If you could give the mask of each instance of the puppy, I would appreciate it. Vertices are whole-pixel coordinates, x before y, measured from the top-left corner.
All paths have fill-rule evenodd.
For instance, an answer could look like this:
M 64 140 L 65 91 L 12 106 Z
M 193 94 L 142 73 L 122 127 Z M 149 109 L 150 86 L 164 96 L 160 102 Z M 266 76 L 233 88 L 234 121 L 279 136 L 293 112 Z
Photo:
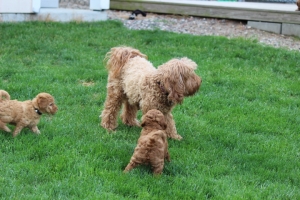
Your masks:
M 296 10 L 296 11 L 300 11 L 300 0 L 297 0 L 296 4 L 298 7 Z
M 180 140 L 182 138 L 177 132 L 171 112 L 174 106 L 183 102 L 184 97 L 191 96 L 197 92 L 201 84 L 202 80 L 195 72 L 197 64 L 188 58 L 172 59 L 166 63 L 156 68 L 147 60 L 147 56 L 143 54 L 138 50 L 130 47 L 114 47 L 106 56 L 108 73 L 107 94 L 104 109 L 100 115 L 101 121 L 101 126 L 108 130 L 114 130 L 117 126 L 117 116 L 123 103 L 123 111 L 121 115 L 123 123 L 132 126 L 139 126 L 139 122 L 136 118 L 137 112 L 141 108 L 143 115 L 152 109 L 156 109 L 162 112 L 165 117 L 167 125 L 166 134 L 171 138 Z
M 129 163 L 125 168 L 124 172 L 128 172 L 137 166 L 143 164 L 147 165 L 151 165 L 154 174 L 161 174 L 163 170 L 164 164 L 164 159 L 170 162 L 170 156 L 168 151 L 168 147 L 167 136 L 165 130 L 167 125 L 163 114 L 159 110 L 153 109 L 147 112 L 142 118 L 142 124 L 141 124 L 143 128 L 139 139 L 138 140 L 137 145 L 131 158 Z
M 17 136 L 23 128 L 27 127 L 33 132 L 40 135 L 40 131 L 37 126 L 39 122 L 41 115 L 45 113 L 53 115 L 57 112 L 58 108 L 55 104 L 55 100 L 50 94 L 46 93 L 39 93 L 33 100 L 29 100 L 22 102 L 15 100 L 11 100 L 9 95 L 5 90 L 0 90 L 0 129 L 1 129 L 7 132 L 12 132 L 6 125 L 8 123 L 16 126 L 13 132 L 13 137 Z

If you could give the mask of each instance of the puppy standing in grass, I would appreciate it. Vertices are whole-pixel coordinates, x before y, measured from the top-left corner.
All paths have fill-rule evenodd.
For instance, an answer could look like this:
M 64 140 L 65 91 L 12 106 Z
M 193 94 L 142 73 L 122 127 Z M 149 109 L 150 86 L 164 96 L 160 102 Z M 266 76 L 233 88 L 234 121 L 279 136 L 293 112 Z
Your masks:
M 6 125 L 8 123 L 16 126 L 13 132 L 13 137 L 15 137 L 19 134 L 22 129 L 26 127 L 32 130 L 35 134 L 41 134 L 37 126 L 39 122 L 40 118 L 43 113 L 54 115 L 57 111 L 57 107 L 54 99 L 50 94 L 46 93 L 39 93 L 33 100 L 29 100 L 22 102 L 15 100 L 10 100 L 10 95 L 5 91 L 0 89 L 0 129 L 1 129 L 7 132 L 12 132 Z
M 170 162 L 170 158 L 168 150 L 167 134 L 166 134 L 165 130 L 167 126 L 164 116 L 160 111 L 153 109 L 147 112 L 142 118 L 142 122 L 141 126 L 143 127 L 140 137 L 138 140 L 137 145 L 131 158 L 129 163 L 123 172 L 127 172 L 139 165 L 144 164 L 150 164 L 152 168 L 154 174 L 161 174 L 163 170 L 164 164 L 164 158 Z
M 164 114 L 166 120 L 167 126 L 166 132 L 168 137 L 175 139 L 179 139 L 183 138 L 177 132 L 171 111 L 174 106 L 183 102 L 184 97 L 193 95 L 197 92 L 201 84 L 201 78 L 194 72 L 197 68 L 197 64 L 188 58 L 172 59 L 166 63 L 156 68 L 147 60 L 147 56 L 143 54 L 138 50 L 130 47 L 115 47 L 108 52 L 105 59 L 107 63 L 106 67 L 109 71 L 107 87 L 107 95 L 104 108 L 100 116 L 102 118 L 101 122 L 101 126 L 108 130 L 114 130 L 117 126 L 117 116 L 123 103 L 123 110 L 121 116 L 123 123 L 132 126 L 139 126 L 139 122 L 136 118 L 137 111 L 141 109 L 143 114 L 152 109 L 156 109 L 160 111 Z

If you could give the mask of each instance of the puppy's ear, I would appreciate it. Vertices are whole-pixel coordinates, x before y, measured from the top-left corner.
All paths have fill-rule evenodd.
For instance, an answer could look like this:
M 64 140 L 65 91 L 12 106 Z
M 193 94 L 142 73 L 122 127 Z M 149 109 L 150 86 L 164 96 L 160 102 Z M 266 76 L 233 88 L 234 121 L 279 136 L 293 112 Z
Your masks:
M 142 117 L 141 127 L 142 127 L 146 126 L 147 122 L 147 117 L 148 116 L 144 115 Z
M 160 126 L 161 126 L 162 130 L 166 130 L 167 126 L 167 124 L 164 118 L 156 118 L 156 120 Z
M 37 102 L 40 109 L 42 109 L 43 107 L 43 109 L 47 108 L 48 104 L 48 102 L 47 98 L 41 95 L 37 97 Z

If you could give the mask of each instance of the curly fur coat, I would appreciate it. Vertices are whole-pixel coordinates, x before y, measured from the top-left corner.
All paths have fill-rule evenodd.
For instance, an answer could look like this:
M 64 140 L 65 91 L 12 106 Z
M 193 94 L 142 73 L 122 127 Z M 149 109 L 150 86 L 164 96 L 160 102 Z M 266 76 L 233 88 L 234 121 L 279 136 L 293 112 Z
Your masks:
M 100 116 L 102 119 L 101 124 L 105 129 L 114 130 L 117 126 L 117 115 L 123 103 L 123 110 L 121 116 L 123 123 L 132 126 L 139 126 L 139 122 L 136 118 L 137 111 L 141 109 L 143 114 L 152 109 L 156 109 L 160 111 L 164 114 L 168 126 L 166 131 L 169 138 L 179 139 L 183 138 L 177 132 L 171 111 L 174 106 L 183 102 L 184 97 L 194 95 L 198 90 L 201 84 L 202 80 L 195 72 L 197 64 L 188 58 L 172 59 L 166 63 L 156 68 L 147 60 L 147 56 L 143 54 L 138 50 L 130 47 L 116 47 L 106 54 L 107 65 L 106 66 L 109 72 L 107 87 L 107 95 L 103 111 Z

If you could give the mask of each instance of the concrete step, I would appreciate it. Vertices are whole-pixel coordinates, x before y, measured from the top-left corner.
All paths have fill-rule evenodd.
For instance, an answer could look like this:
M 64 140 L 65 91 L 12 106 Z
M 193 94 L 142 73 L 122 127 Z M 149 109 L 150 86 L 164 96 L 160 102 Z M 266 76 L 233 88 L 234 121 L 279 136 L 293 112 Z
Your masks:
M 95 11 L 89 10 L 75 9 L 53 8 L 41 8 L 39 12 L 40 13 L 0 13 L 0 22 L 13 22 L 34 21 L 51 21 L 62 22 L 79 21 L 85 22 L 100 21 L 107 20 L 107 15 L 106 11 Z

